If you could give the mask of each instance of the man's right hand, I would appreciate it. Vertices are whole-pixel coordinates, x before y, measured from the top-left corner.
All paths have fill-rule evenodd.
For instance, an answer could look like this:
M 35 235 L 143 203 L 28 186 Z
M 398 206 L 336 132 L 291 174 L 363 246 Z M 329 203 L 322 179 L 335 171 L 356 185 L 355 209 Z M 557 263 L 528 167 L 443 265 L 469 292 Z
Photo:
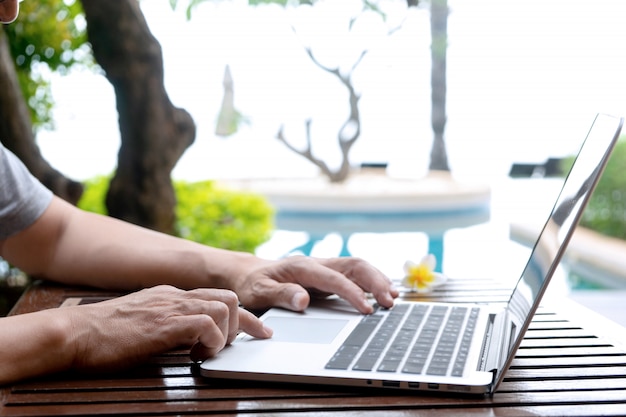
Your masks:
M 215 355 L 228 344 L 232 342 L 240 330 L 259 338 L 269 338 L 273 333 L 253 314 L 239 307 L 238 297 L 232 291 L 215 289 L 198 289 L 186 291 L 169 286 L 157 286 L 114 299 L 87 305 L 64 307 L 8 317 L 0 319 L 0 385 L 34 376 L 70 369 L 85 371 L 112 371 L 136 365 L 155 355 L 180 347 L 191 347 L 192 359 L 198 361 Z
M 153 355 L 182 346 L 192 346 L 192 360 L 202 360 L 215 355 L 235 338 L 239 329 L 257 338 L 270 338 L 272 333 L 254 314 L 240 308 L 238 298 L 232 291 L 215 289 L 199 289 L 184 291 L 168 286 L 159 286 L 103 302 L 86 306 L 71 307 L 72 335 L 76 347 L 73 367 L 79 369 L 108 369 L 132 365 Z

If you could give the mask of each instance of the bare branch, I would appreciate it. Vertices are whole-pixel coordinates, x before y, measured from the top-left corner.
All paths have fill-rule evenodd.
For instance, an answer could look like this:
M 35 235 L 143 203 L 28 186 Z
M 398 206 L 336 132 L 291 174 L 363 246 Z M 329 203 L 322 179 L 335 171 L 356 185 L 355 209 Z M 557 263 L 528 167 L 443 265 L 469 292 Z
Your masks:
M 282 124 L 275 137 L 284 144 L 289 149 L 295 153 L 305 158 L 311 162 L 315 165 L 327 176 L 332 179 L 333 178 L 333 174 L 326 163 L 322 160 L 315 157 L 312 152 L 312 144 L 310 127 L 312 122 L 311 119 L 307 119 L 305 125 L 306 129 L 306 133 L 307 147 L 303 150 L 297 148 L 287 141 L 284 135 L 284 127 Z
M 364 56 L 368 53 L 368 50 L 363 50 L 360 55 L 359 57 L 353 65 L 349 74 L 350 76 L 356 69 L 356 68 L 362 60 Z
M 311 48 L 309 47 L 305 47 L 305 50 L 307 54 L 310 58 L 314 64 L 323 70 L 338 77 L 338 78 L 342 78 L 338 67 L 333 69 L 325 66 L 318 61 L 313 54 Z
M 360 95 L 356 92 L 351 80 L 352 75 L 369 50 L 363 50 L 351 67 L 348 73 L 344 75 L 341 72 L 339 67 L 333 68 L 323 65 L 314 55 L 311 47 L 303 46 L 307 54 L 313 63 L 319 68 L 326 72 L 335 76 L 346 88 L 349 94 L 350 114 L 339 130 L 337 137 L 342 156 L 342 161 L 339 169 L 335 172 L 331 171 L 324 161 L 313 156 L 311 134 L 310 128 L 311 124 L 310 118 L 306 122 L 306 133 L 307 145 L 306 149 L 302 150 L 297 149 L 288 142 L 284 136 L 283 127 L 282 125 L 276 137 L 286 145 L 292 151 L 306 158 L 320 168 L 323 173 L 328 176 L 332 182 L 339 182 L 345 180 L 349 174 L 351 168 L 348 155 L 350 150 L 360 135 L 361 131 L 361 124 L 358 103 L 360 99 Z M 396 32 L 403 26 L 404 20 L 399 25 L 389 30 L 387 34 L 389 36 Z M 295 27 L 291 26 L 293 32 L 297 35 Z

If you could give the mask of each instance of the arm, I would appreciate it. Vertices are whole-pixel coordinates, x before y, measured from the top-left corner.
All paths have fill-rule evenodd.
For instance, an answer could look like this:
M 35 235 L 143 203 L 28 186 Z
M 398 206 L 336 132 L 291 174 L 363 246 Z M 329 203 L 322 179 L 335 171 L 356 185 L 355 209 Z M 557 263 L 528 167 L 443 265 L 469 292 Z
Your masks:
M 264 260 L 249 254 L 213 248 L 149 230 L 111 218 L 82 211 L 55 197 L 46 211 L 32 226 L 0 243 L 0 255 L 29 274 L 64 283 L 87 285 L 114 289 L 133 290 L 161 284 L 168 284 L 187 289 L 207 287 L 232 289 L 244 305 L 253 309 L 275 305 L 298 310 L 305 309 L 309 302 L 308 289 L 337 294 L 345 298 L 364 314 L 372 310 L 364 291 L 371 292 L 381 305 L 390 307 L 398 293 L 391 286 L 389 279 L 369 264 L 356 258 L 316 259 L 305 257 L 292 257 L 276 261 Z
M 35 376 L 71 369 L 83 371 L 109 371 L 135 365 L 153 355 L 179 347 L 192 347 L 191 354 L 193 360 L 201 360 L 214 355 L 234 339 L 239 329 L 261 339 L 271 336 L 271 331 L 250 313 L 238 307 L 238 300 L 235 294 L 226 290 L 203 289 L 184 291 L 168 286 L 158 286 L 111 300 L 90 305 L 52 309 L 0 319 L 0 385 Z
M 0 244 L 0 255 L 30 275 L 68 284 L 88 285 L 97 287 L 121 290 L 135 290 L 165 283 L 188 289 L 202 286 L 225 287 L 221 282 L 223 278 L 234 274 L 248 255 L 208 247 L 136 226 L 113 218 L 82 211 L 55 196 L 49 207 L 33 225 Z

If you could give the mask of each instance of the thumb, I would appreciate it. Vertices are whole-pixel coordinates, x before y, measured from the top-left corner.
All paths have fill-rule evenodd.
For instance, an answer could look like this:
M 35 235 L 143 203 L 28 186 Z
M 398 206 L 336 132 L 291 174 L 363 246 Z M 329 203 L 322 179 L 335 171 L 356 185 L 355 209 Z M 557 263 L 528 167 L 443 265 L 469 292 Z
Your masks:
M 302 311 L 308 307 L 310 300 L 310 295 L 302 286 L 292 283 L 280 283 L 269 279 L 264 281 L 264 285 L 260 285 L 255 288 L 255 295 L 259 300 L 264 300 L 267 305 L 275 306 L 296 311 Z

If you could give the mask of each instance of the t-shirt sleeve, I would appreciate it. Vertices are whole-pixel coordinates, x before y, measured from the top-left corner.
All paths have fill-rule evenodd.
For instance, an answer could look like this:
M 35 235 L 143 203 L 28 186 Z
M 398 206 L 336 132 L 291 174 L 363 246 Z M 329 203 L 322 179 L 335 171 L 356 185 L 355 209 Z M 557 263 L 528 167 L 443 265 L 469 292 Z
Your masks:
M 52 200 L 52 192 L 36 179 L 16 156 L 0 144 L 0 241 L 15 234 L 31 225 L 41 216 Z

